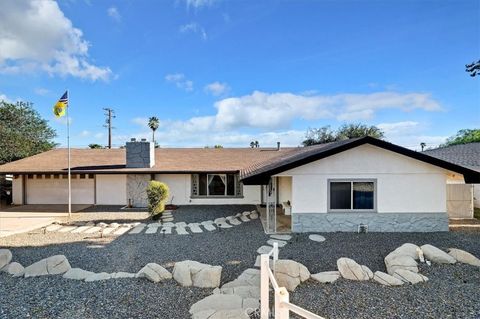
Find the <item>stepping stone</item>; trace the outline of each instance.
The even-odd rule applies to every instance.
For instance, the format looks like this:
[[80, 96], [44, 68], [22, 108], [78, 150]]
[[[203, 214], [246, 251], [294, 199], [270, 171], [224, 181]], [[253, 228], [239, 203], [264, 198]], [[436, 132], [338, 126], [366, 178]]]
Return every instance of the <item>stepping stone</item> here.
[[274, 243], [277, 243], [278, 245], [278, 247], [284, 247], [287, 243], [286, 241], [274, 239], [269, 239], [267, 242], [267, 244], [273, 246]]
[[252, 213], [249, 215], [251, 219], [258, 219], [258, 213]]
[[180, 235], [187, 235], [189, 234], [184, 227], [176, 227], [177, 234]]
[[90, 228], [92, 227], [90, 226], [81, 226], [71, 232], [72, 233], [81, 233], [85, 231]]
[[287, 241], [291, 239], [293, 237], [290, 235], [271, 235], [270, 237], [273, 239], [275, 239]]
[[162, 224], [164, 225], [162, 226], [167, 227], [175, 227], [175, 224], [171, 222], [167, 222]]
[[148, 227], [145, 232], [145, 234], [155, 234], [157, 232], [158, 228], [159, 227]]
[[326, 240], [325, 237], [322, 236], [317, 234], [311, 234], [313, 235], [309, 235], [309, 239], [316, 242], [322, 242]]
[[192, 223], [188, 224], [188, 226], [192, 232], [193, 233], [203, 233], [203, 230], [198, 226], [201, 224], [195, 223]]
[[132, 229], [129, 233], [130, 234], [137, 234], [141, 232], [142, 232], [146, 225], [145, 224], [141, 224], [137, 226]]
[[[161, 234], [166, 233], [164, 234], [172, 234], [172, 227], [162, 227], [162, 230], [160, 232]], [[164, 231], [165, 229], [165, 232]]]
[[257, 251], [258, 254], [266, 254], [270, 253], [273, 248], [272, 246], [268, 246], [264, 245], [265, 246], [261, 246]]
[[240, 217], [240, 218], [242, 222], [249, 222], [250, 220], [247, 216], [243, 215]]
[[228, 224], [225, 222], [221, 223], [220, 224], [219, 222], [218, 227], [223, 228], [232, 228], [233, 226]]
[[85, 233], [89, 234], [96, 233], [102, 230], [102, 228], [97, 226], [93, 227], [90, 227], [92, 228], [86, 230]]
[[[261, 257], [262, 256], [258, 255], [255, 262], [254, 267], [256, 267], [260, 268], [261, 264]], [[270, 268], [274, 269], [273, 264], [273, 259], [270, 258], [269, 260]]]
[[187, 225], [187, 223], [185, 222], [179, 222], [175, 223], [175, 226], [180, 227], [186, 227]]
[[162, 218], [162, 221], [167, 222], [172, 222], [175, 220], [171, 217], [169, 218]]
[[221, 223], [225, 223], [226, 219], [225, 217], [221, 217], [223, 218], [218, 218], [214, 220], [214, 223], [217, 224]]
[[206, 226], [204, 225], [211, 225], [215, 223], [211, 220], [206, 220], [208, 221], [204, 221], [199, 224]]
[[237, 214], [234, 216], [238, 218], [239, 217], [243, 215], [241, 213], [237, 213]]
[[119, 228], [112, 234], [117, 235], [122, 235], [131, 229], [130, 227], [121, 227]]
[[230, 218], [229, 223], [236, 226], [237, 225], [241, 225], [239, 224], [243, 223], [236, 218], [232, 219], [231, 220]]
[[104, 228], [102, 232], [103, 235], [107, 235], [112, 233], [112, 232], [118, 228], [114, 227], [106, 227], [108, 228]]
[[215, 231], [216, 229], [216, 227], [212, 224], [203, 224], [203, 227], [208, 231]]
[[65, 226], [57, 224], [53, 224], [46, 227], [46, 231], [51, 232], [56, 231]]
[[56, 231], [63, 233], [69, 232], [77, 228], [76, 226], [66, 226], [62, 228]]
[[161, 227], [162, 225], [162, 223], [157, 222], [148, 224], [147, 223], [147, 227]]
[[247, 211], [246, 211], [242, 213], [243, 216], [247, 216], [251, 214], [251, 212]]

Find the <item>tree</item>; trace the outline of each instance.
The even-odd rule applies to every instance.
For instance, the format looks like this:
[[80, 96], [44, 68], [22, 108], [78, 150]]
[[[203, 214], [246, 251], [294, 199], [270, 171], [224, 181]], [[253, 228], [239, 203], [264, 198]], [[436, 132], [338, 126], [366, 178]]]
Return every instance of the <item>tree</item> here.
[[102, 145], [94, 143], [90, 144], [87, 146], [91, 149], [104, 149], [104, 147]]
[[250, 142], [250, 147], [253, 148], [259, 148], [259, 143], [257, 140], [255, 141]]
[[422, 142], [420, 143], [421, 149], [422, 153], [423, 152], [425, 147], [426, 147], [426, 143]]
[[148, 206], [148, 210], [151, 215], [153, 219], [158, 219], [161, 215], [165, 209], [165, 203], [169, 196], [169, 187], [164, 183], [154, 180], [149, 182], [146, 190], [147, 196]]
[[159, 125], [159, 119], [157, 117], [153, 116], [154, 117], [150, 117], [149, 120], [148, 125], [149, 127], [152, 131], [152, 140], [155, 144], [155, 131], [158, 129]]
[[465, 65], [466, 70], [465, 71], [469, 73], [471, 77], [475, 77], [476, 75], [480, 75], [480, 60], [473, 62], [470, 64]]
[[336, 140], [342, 140], [354, 138], [358, 138], [368, 136], [380, 139], [384, 139], [384, 135], [383, 131], [375, 126], [368, 126], [364, 124], [357, 123], [345, 124], [340, 127], [336, 132]]
[[307, 138], [301, 143], [305, 146], [309, 146], [319, 144], [327, 143], [331, 142], [336, 141], [336, 137], [334, 131], [330, 130], [330, 126], [325, 126], [317, 129], [315, 128], [309, 128], [307, 131], [305, 138]]
[[360, 137], [369, 136], [380, 139], [384, 139], [384, 135], [383, 131], [375, 126], [368, 126], [363, 124], [357, 123], [351, 124], [345, 124], [343, 125], [335, 131], [331, 130], [329, 126], [325, 126], [317, 129], [315, 128], [309, 128], [306, 134], [305, 139], [302, 143], [305, 146], [328, 143], [332, 142], [337, 141]]
[[48, 124], [47, 120], [43, 119], [37, 111], [32, 108], [33, 103], [21, 102], [14, 104], [3, 101], [0, 101], [0, 164], [2, 164], [30, 156], [52, 149], [56, 144], [53, 140], [56, 136], [56, 132]]
[[458, 131], [456, 135], [449, 137], [444, 144], [440, 145], [442, 147], [460, 144], [465, 144], [477, 142], [480, 142], [480, 129], [463, 129]]

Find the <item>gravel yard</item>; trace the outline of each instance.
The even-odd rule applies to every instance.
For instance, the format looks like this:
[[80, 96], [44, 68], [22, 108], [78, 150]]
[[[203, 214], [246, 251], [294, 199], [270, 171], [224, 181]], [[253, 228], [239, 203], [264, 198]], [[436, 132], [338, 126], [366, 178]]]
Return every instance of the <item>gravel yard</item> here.
[[[254, 220], [235, 227], [218, 231], [187, 235], [141, 234], [102, 238], [93, 235], [65, 233], [40, 233], [21, 234], [0, 239], [0, 248], [11, 248], [15, 260], [26, 266], [43, 258], [58, 254], [64, 254], [73, 266], [96, 272], [136, 272], [149, 262], [155, 262], [172, 271], [174, 262], [188, 259], [210, 264], [223, 266], [222, 283], [235, 279], [244, 269], [252, 267], [255, 261], [257, 248], [265, 244], [269, 237], [265, 235], [259, 220]], [[51, 276], [31, 278], [12, 278], [0, 271], [0, 318], [129, 318], [133, 317], [172, 318], [189, 318], [188, 311], [191, 305], [211, 293], [212, 289], [179, 287], [173, 280], [162, 283], [154, 283], [140, 279], [118, 279], [90, 283], [64, 279], [60, 276]], [[289, 296], [293, 302], [327, 318], [480, 318], [480, 269], [466, 265], [435, 265], [422, 267], [421, 273], [430, 278], [429, 283], [393, 288], [384, 287], [374, 282], [354, 282], [340, 279], [332, 285], [321, 284], [310, 280], [302, 284]], [[385, 271], [384, 256], [407, 241], [418, 245], [429, 243], [443, 249], [454, 247], [466, 250], [480, 257], [480, 233], [468, 232], [444, 233], [387, 233], [352, 234], [342, 233], [323, 234], [327, 240], [321, 243], [310, 241], [307, 234], [294, 235], [290, 243], [280, 250], [280, 258], [292, 259], [302, 263], [313, 273], [329, 270], [336, 270], [336, 260], [341, 257], [349, 257], [375, 270]], [[191, 206], [180, 208], [173, 212], [175, 221], [196, 222], [234, 214], [246, 210], [253, 210], [251, 206]]]

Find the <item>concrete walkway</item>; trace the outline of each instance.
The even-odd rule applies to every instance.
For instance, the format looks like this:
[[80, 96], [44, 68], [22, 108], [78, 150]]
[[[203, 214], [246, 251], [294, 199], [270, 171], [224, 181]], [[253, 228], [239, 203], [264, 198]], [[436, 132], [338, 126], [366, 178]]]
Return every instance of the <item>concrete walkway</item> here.
[[[23, 216], [7, 217], [3, 216], [3, 213], [0, 213], [0, 237], [4, 237], [20, 233], [29, 232], [33, 230], [41, 228], [46, 226], [52, 223], [57, 219], [56, 217], [48, 216], [41, 217]], [[9, 213], [10, 216], [13, 213]]]

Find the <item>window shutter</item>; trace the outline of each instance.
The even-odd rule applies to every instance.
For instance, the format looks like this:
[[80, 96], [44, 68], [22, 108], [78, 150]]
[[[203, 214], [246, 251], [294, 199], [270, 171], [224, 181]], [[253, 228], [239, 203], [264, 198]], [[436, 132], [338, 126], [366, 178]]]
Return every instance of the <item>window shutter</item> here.
[[199, 175], [197, 174], [192, 174], [192, 188], [191, 193], [192, 191], [192, 196], [198, 196], [199, 194], [199, 186], [198, 188], [199, 182]]

